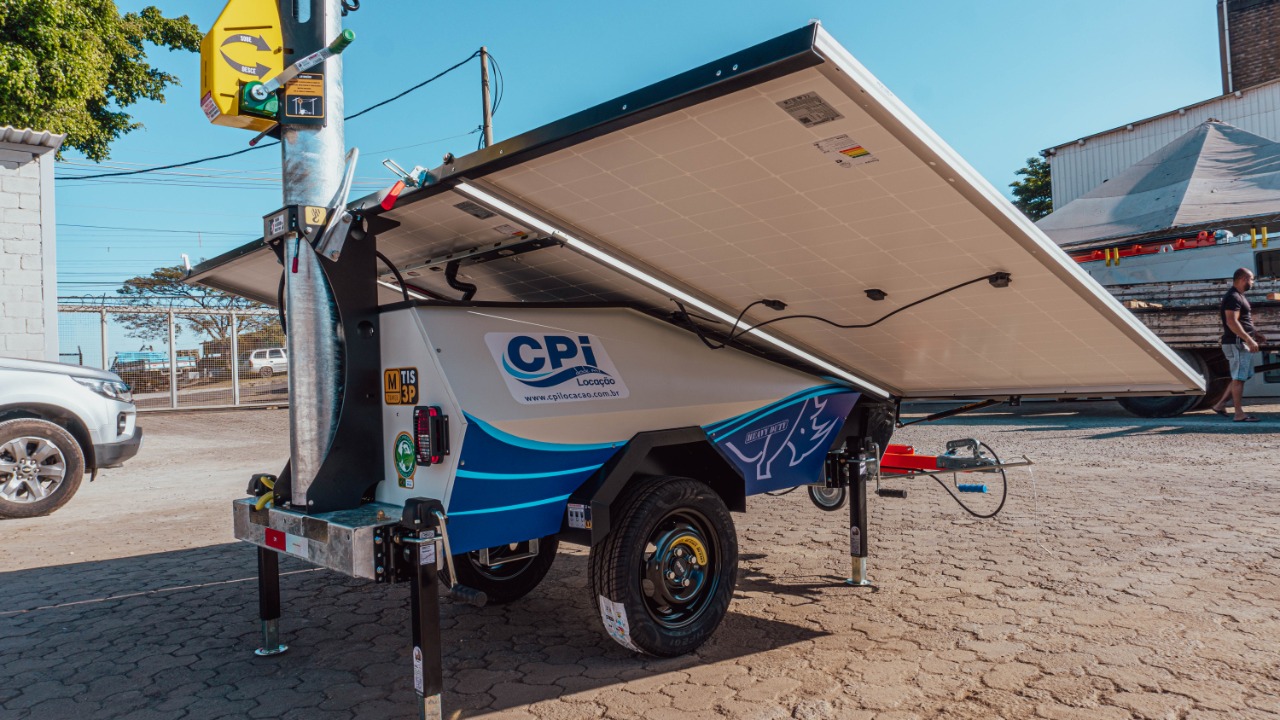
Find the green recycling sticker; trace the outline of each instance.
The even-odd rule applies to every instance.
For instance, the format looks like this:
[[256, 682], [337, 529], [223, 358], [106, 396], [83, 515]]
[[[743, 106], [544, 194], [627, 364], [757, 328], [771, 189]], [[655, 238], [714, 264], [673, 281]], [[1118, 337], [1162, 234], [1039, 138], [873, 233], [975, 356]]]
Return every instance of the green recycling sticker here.
[[404, 488], [414, 488], [413, 477], [416, 470], [416, 449], [412, 436], [406, 432], [400, 432], [395, 441], [393, 451], [394, 461], [399, 480], [399, 485]]

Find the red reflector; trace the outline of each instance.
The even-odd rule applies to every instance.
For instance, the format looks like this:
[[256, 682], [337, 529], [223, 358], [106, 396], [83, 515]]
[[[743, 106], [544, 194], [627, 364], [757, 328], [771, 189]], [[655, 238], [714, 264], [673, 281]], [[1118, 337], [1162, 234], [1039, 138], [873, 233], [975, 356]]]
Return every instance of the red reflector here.
[[414, 411], [414, 419], [416, 454], [417, 465], [428, 466], [440, 463], [445, 455], [449, 455], [448, 418], [438, 406], [417, 406]]
[[286, 547], [286, 536], [284, 532], [268, 528], [265, 531], [265, 544], [269, 547], [283, 552]]
[[405, 189], [405, 183], [402, 181], [397, 181], [387, 192], [382, 198], [380, 204], [384, 210], [390, 210], [395, 204], [400, 194]]

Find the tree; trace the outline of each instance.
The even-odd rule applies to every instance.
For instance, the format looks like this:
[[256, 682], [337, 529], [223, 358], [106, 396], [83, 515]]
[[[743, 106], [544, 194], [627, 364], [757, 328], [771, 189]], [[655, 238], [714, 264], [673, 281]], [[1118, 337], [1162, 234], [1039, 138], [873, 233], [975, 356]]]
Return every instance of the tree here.
[[[186, 275], [183, 265], [157, 268], [150, 275], [134, 277], [125, 281], [116, 292], [131, 304], [171, 304], [175, 307], [205, 309], [262, 309], [268, 306], [219, 290], [193, 287], [182, 282]], [[196, 312], [175, 315], [175, 332], [180, 333], [183, 326], [204, 335], [208, 340], [230, 342], [231, 318], [229, 314], [206, 314]], [[162, 339], [167, 337], [168, 329], [167, 315], [158, 313], [122, 313], [116, 316], [129, 331], [130, 336], [145, 339]], [[251, 333], [274, 338], [279, 331], [278, 321], [273, 315], [238, 315], [238, 330], [240, 334]]]
[[164, 101], [164, 88], [180, 83], [177, 77], [148, 65], [144, 42], [175, 50], [198, 51], [202, 33], [186, 16], [166, 19], [156, 7], [147, 7], [138, 13], [120, 14], [113, 0], [0, 0], [0, 123], [68, 134], [62, 148], [74, 148], [96, 163], [109, 157], [109, 143], [142, 125], [122, 110], [144, 99]]
[[1016, 180], [1010, 184], [1015, 197], [1014, 204], [1029, 218], [1033, 221], [1039, 220], [1053, 212], [1050, 171], [1047, 161], [1039, 157], [1029, 157], [1025, 167], [1016, 171], [1017, 175], [1025, 176], [1025, 180]]

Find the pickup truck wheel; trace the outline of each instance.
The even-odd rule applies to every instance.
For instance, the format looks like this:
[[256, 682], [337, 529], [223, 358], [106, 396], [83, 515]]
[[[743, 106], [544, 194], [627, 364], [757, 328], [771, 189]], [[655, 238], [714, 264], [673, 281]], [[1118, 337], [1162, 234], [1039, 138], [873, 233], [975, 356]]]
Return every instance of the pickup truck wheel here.
[[[533, 590], [544, 578], [555, 559], [558, 546], [558, 536], [552, 535], [539, 539], [539, 549], [535, 556], [507, 562], [502, 561], [503, 556], [513, 554], [516, 550], [507, 545], [488, 549], [490, 565], [481, 564], [479, 551], [458, 554], [453, 556], [453, 563], [458, 575], [458, 580], [462, 585], [485, 592], [490, 604], [503, 604], [518, 600]], [[441, 576], [441, 583], [445, 582], [447, 570]]]
[[36, 419], [18, 419], [0, 422], [0, 518], [27, 518], [49, 514], [69, 501], [78, 489], [84, 473], [84, 455], [78, 443], [68, 431], [52, 422]]
[[738, 550], [732, 518], [722, 500], [706, 483], [684, 478], [653, 478], [638, 485], [622, 502], [613, 528], [603, 541], [590, 550], [590, 586], [609, 635], [623, 646], [652, 656], [673, 657], [691, 652], [703, 644], [717, 628], [728, 610], [736, 580]]

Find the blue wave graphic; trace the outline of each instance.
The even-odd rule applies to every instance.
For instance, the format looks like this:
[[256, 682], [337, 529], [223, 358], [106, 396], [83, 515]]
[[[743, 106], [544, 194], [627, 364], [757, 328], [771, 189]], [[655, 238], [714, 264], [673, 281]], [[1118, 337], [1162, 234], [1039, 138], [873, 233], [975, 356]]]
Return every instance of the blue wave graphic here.
[[549, 376], [534, 380], [528, 380], [517, 377], [516, 379], [523, 384], [537, 388], [544, 388], [554, 386], [578, 376], [589, 375], [602, 375], [606, 377], [611, 377], [608, 373], [596, 367], [588, 365], [581, 365], [573, 367], [566, 368]]
[[512, 376], [520, 380], [531, 379], [538, 379], [546, 376], [550, 373], [527, 373], [519, 371], [512, 367], [505, 354], [502, 359], [502, 364], [505, 371]]

